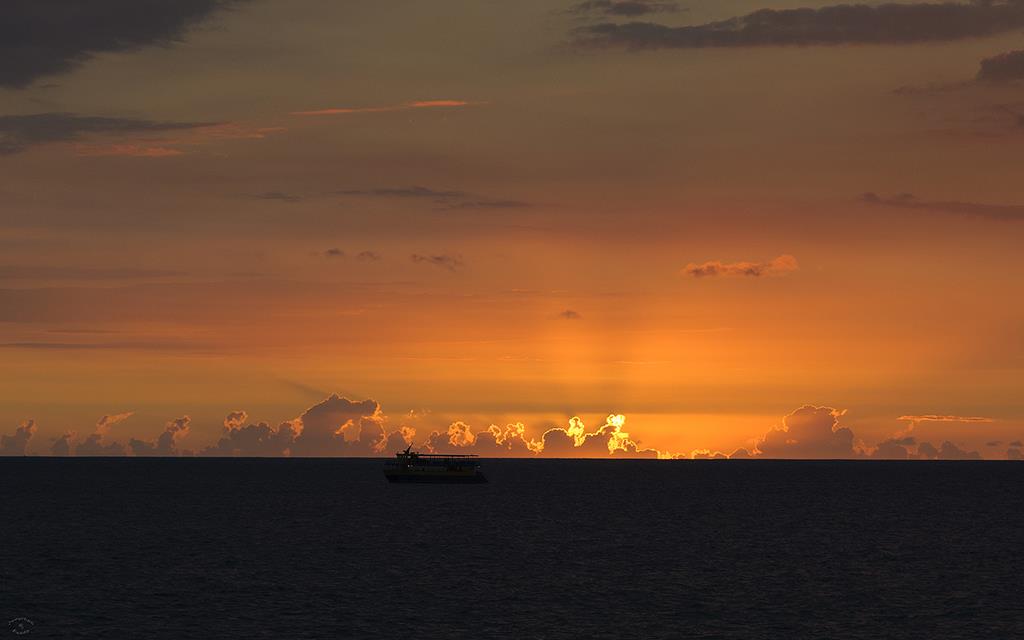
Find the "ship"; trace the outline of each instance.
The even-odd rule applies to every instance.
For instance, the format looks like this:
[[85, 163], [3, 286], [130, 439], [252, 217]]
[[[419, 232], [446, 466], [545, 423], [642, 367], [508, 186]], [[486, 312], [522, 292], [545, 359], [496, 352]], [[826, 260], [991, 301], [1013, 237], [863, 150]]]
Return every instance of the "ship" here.
[[412, 451], [410, 445], [407, 449], [396, 453], [396, 459], [385, 463], [384, 474], [390, 483], [484, 483], [488, 481], [482, 473], [477, 455], [425, 454]]

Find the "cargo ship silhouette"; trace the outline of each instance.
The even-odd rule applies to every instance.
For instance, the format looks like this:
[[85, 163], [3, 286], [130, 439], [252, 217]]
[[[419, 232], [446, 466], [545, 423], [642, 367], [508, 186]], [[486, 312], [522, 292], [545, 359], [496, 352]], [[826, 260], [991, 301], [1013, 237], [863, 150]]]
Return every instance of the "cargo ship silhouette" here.
[[484, 483], [488, 481], [481, 471], [477, 455], [422, 454], [412, 451], [410, 445], [407, 449], [396, 453], [396, 459], [385, 462], [384, 473], [389, 482], [394, 483]]

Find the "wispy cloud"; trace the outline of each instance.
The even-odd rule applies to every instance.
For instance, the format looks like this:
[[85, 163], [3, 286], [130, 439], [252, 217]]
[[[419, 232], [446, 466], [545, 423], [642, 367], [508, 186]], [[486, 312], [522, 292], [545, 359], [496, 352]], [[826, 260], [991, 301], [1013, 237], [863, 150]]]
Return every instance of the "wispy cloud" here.
[[76, 155], [87, 157], [92, 156], [117, 156], [159, 158], [184, 155], [186, 153], [179, 149], [157, 146], [147, 146], [132, 144], [115, 144], [111, 145], [76, 145]]
[[312, 110], [290, 112], [294, 116], [326, 116], [371, 113], [382, 113], [406, 111], [421, 109], [454, 108], [484, 105], [486, 102], [473, 102], [461, 100], [445, 99], [441, 100], [432, 100], [414, 101], [393, 105], [362, 107], [335, 107]]
[[480, 209], [507, 209], [530, 208], [532, 204], [524, 201], [514, 200], [498, 200], [476, 199], [450, 203], [441, 208], [451, 210]]
[[436, 209], [441, 210], [504, 209], [512, 209], [533, 207], [532, 203], [520, 200], [490, 197], [461, 190], [451, 189], [438, 189], [421, 186], [403, 186], [354, 189], [346, 189], [334, 192], [338, 195], [358, 197], [415, 199], [431, 200], [437, 205]]
[[413, 254], [410, 259], [415, 263], [426, 264], [445, 269], [453, 272], [460, 269], [465, 265], [460, 255], [443, 254], [427, 255]]
[[44, 351], [77, 351], [100, 350], [127, 350], [150, 351], [192, 351], [202, 349], [200, 345], [170, 342], [148, 341], [139, 341], [79, 343], [59, 342], [26, 342], [16, 342], [0, 343], [0, 349], [10, 349]]
[[269, 135], [286, 131], [286, 127], [262, 126], [231, 122], [180, 122], [114, 117], [83, 115], [61, 112], [47, 112], [32, 114], [0, 116], [0, 156], [16, 154], [40, 145], [59, 143], [70, 144], [77, 155], [98, 157], [115, 156], [150, 158], [165, 158], [183, 155], [193, 148], [229, 140], [260, 140]]
[[137, 280], [160, 279], [188, 275], [187, 272], [170, 270], [127, 267], [91, 267], [69, 266], [31, 265], [0, 265], [0, 280]]
[[603, 15], [617, 17], [634, 17], [657, 13], [673, 12], [681, 10], [678, 3], [673, 1], [645, 0], [585, 0], [569, 8], [567, 13], [582, 15]]
[[[51, 112], [37, 114], [0, 116], [0, 156], [22, 152], [33, 146], [50, 143], [74, 142], [90, 135], [116, 135], [178, 132], [218, 126], [218, 123], [204, 122], [164, 122], [141, 119], [86, 116], [70, 113]], [[145, 149], [132, 145], [123, 146], [123, 155], [143, 154]], [[106, 155], [119, 155], [113, 152]], [[101, 155], [98, 151], [93, 155]]]
[[883, 197], [871, 192], [861, 195], [861, 201], [868, 205], [951, 214], [992, 220], [1013, 222], [1024, 221], [1024, 206], [1018, 205], [998, 205], [958, 201], [934, 201], [920, 200], [913, 195], [908, 193], [901, 194], [889, 197]]
[[395, 198], [422, 198], [442, 200], [453, 198], [462, 198], [468, 196], [466, 192], [458, 190], [441, 190], [420, 186], [410, 186], [408, 187], [388, 187], [357, 189], [348, 189], [337, 191], [337, 195], [372, 197]]
[[792, 255], [783, 255], [768, 262], [743, 262], [725, 263], [718, 261], [710, 261], [699, 264], [691, 263], [682, 269], [683, 274], [696, 278], [715, 277], [753, 277], [786, 275], [800, 269], [797, 261]]
[[559, 313], [559, 317], [566, 320], [577, 320], [582, 319], [582, 315], [578, 312], [570, 309], [568, 309]]
[[993, 423], [995, 419], [984, 417], [927, 414], [925, 415], [908, 415], [900, 416], [897, 420], [917, 424], [927, 422], [977, 423]]
[[104, 435], [108, 434], [112, 426], [125, 420], [133, 416], [135, 412], [129, 411], [116, 414], [107, 414], [101, 417], [97, 422], [95, 426], [95, 432]]
[[275, 201], [289, 203], [296, 203], [302, 201], [303, 197], [290, 193], [279, 191], [269, 191], [261, 193], [255, 194], [251, 197], [258, 199], [270, 201]]

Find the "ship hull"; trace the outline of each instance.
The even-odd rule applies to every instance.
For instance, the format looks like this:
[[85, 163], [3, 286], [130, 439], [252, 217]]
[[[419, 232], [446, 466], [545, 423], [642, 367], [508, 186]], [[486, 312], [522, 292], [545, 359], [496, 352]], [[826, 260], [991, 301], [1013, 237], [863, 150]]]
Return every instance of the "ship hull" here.
[[416, 473], [386, 472], [385, 474], [389, 483], [417, 483], [440, 484], [478, 484], [487, 482], [486, 477], [479, 473], [467, 474], [425, 473]]

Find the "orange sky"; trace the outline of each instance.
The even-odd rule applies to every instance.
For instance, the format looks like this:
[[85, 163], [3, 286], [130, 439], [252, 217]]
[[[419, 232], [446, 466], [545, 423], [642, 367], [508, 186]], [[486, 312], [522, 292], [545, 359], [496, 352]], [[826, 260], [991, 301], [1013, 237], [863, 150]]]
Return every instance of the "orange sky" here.
[[[34, 24], [33, 65], [13, 64], [23, 43], [0, 43], [0, 167], [0, 421], [4, 452], [44, 454], [84, 444], [104, 415], [132, 414], [105, 428], [101, 441], [141, 453], [210, 452], [221, 440], [259, 435], [259, 445], [217, 450], [226, 454], [372, 455], [407, 437], [419, 446], [479, 448], [482, 453], [534, 455], [551, 430], [550, 456], [576, 415], [599, 442], [564, 450], [565, 455], [590, 455], [629, 432], [627, 454], [672, 456], [744, 450], [769, 457], [1018, 456], [1024, 432], [1024, 299], [1020, 294], [1024, 198], [1020, 185], [1024, 62], [983, 60], [1019, 48], [1024, 9], [1016, 0], [963, 7], [983, 32], [956, 33], [939, 10], [912, 3], [907, 29], [887, 36], [888, 14], [872, 2], [866, 31], [846, 30], [848, 41], [828, 42], [836, 20], [827, 3], [724, 0], [628, 17], [580, 3], [458, 1], [414, 4], [310, 2], [303, 12], [277, 1], [201, 2], [131, 22], [129, 4], [106, 0], [94, 6], [121, 39], [85, 34], [73, 23]], [[765, 7], [816, 9], [799, 38], [782, 29], [770, 44], [744, 30], [744, 15]], [[481, 448], [458, 422], [473, 434], [520, 424], [501, 450]], [[280, 431], [317, 407], [319, 414], [353, 421]], [[362, 421], [366, 421], [364, 448], [346, 448]], [[601, 431], [609, 415], [626, 422]], [[224, 419], [243, 410], [244, 424]]]

